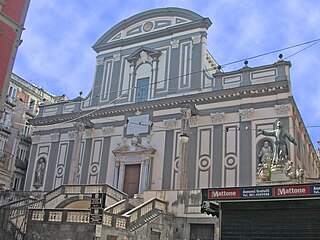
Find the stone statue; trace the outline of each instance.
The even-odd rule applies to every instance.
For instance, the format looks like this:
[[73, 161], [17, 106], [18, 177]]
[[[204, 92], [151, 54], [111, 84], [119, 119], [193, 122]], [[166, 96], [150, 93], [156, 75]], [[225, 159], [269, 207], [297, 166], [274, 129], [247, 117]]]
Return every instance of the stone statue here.
[[260, 151], [258, 155], [260, 162], [260, 163], [265, 164], [269, 161], [267, 160], [271, 160], [272, 156], [272, 150], [271, 146], [270, 146], [268, 141], [265, 141], [263, 146]]
[[274, 150], [272, 165], [283, 165], [289, 158], [288, 148], [286, 140], [287, 139], [296, 145], [296, 141], [295, 140], [286, 129], [283, 128], [283, 124], [279, 118], [276, 122], [276, 127], [275, 129], [270, 131], [258, 129], [258, 135], [262, 134], [266, 136], [272, 136], [276, 138], [274, 142], [273, 150]]
[[295, 173], [293, 163], [292, 161], [287, 161], [287, 163], [285, 165], [284, 169], [285, 175], [291, 179], [294, 179], [295, 177]]
[[257, 175], [258, 179], [260, 179], [262, 181], [266, 181], [270, 180], [270, 174], [269, 170], [268, 165], [267, 163], [263, 164], [264, 163], [259, 163], [258, 167], [258, 171]]
[[39, 159], [36, 170], [35, 171], [35, 176], [34, 185], [41, 186], [43, 185], [45, 169], [45, 161], [42, 157], [41, 159]]
[[301, 168], [300, 168], [296, 170], [296, 177], [299, 183], [303, 183], [304, 181], [304, 170]]

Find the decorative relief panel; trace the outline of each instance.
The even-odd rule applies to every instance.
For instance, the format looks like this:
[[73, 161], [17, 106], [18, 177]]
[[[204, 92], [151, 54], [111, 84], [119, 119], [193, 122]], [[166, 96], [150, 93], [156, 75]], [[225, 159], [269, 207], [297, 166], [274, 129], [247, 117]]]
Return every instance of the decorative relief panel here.
[[121, 58], [120, 54], [114, 54], [113, 57], [113, 61], [119, 61]]
[[92, 137], [94, 132], [94, 129], [86, 129], [85, 132], [85, 136], [88, 137]]
[[278, 117], [279, 116], [286, 116], [288, 114], [290, 109], [290, 105], [288, 104], [283, 104], [281, 105], [275, 105], [275, 109], [276, 109]]
[[60, 135], [60, 133], [58, 132], [54, 132], [56, 133], [50, 133], [50, 139], [53, 141], [59, 141]]
[[41, 136], [39, 135], [33, 135], [31, 138], [33, 143], [37, 143], [40, 142]]
[[164, 126], [170, 129], [171, 127], [171, 129], [176, 127], [177, 121], [176, 119], [164, 119], [163, 122]]
[[108, 127], [103, 127], [102, 130], [103, 135], [111, 135], [113, 133], [114, 129], [114, 127], [112, 126], [106, 126]]
[[223, 123], [225, 115], [225, 113], [223, 112], [220, 113], [218, 112], [214, 113], [210, 113], [210, 115], [212, 123], [216, 124], [220, 124]]
[[96, 65], [103, 65], [104, 63], [104, 58], [100, 57], [101, 58], [97, 58], [96, 61]]
[[253, 116], [253, 110], [255, 109], [251, 108], [249, 109], [239, 109], [239, 113], [241, 121], [248, 121], [252, 120]]
[[200, 35], [196, 35], [192, 36], [192, 40], [193, 44], [197, 44], [201, 43], [201, 35], [199, 34]]
[[141, 51], [140, 54], [140, 60], [142, 63], [146, 63], [148, 61], [148, 57], [149, 57], [147, 52], [143, 51]]
[[196, 116], [191, 116], [190, 119], [190, 126], [198, 126], [199, 124], [200, 119], [199, 115], [194, 115]]
[[170, 44], [172, 48], [178, 48], [179, 46], [179, 40], [177, 39], [173, 39], [175, 40], [170, 41]]
[[68, 136], [70, 139], [74, 139], [75, 137], [75, 131], [70, 131], [68, 132]]

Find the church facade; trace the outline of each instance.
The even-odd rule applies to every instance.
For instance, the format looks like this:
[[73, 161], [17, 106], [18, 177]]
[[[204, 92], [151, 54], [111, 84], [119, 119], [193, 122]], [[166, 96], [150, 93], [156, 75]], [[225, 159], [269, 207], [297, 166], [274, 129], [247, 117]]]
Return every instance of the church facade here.
[[[147, 190], [197, 189], [211, 187], [249, 186], [262, 183], [257, 177], [257, 169], [261, 159], [261, 151], [266, 141], [272, 146], [274, 138], [258, 134], [258, 129], [274, 129], [276, 120], [280, 118], [284, 126], [296, 140], [297, 146], [288, 142], [288, 150], [293, 166], [297, 169], [303, 169], [305, 179], [319, 177], [318, 159], [315, 151], [293, 98], [290, 85], [290, 63], [281, 59], [269, 65], [249, 67], [246, 62], [243, 68], [230, 72], [224, 72], [206, 48], [207, 30], [211, 24], [210, 20], [188, 10], [176, 8], [164, 8], [152, 10], [135, 15], [117, 24], [109, 30], [94, 44], [93, 48], [97, 53], [95, 75], [92, 88], [87, 97], [41, 106], [38, 116], [30, 122], [35, 127], [26, 181], [25, 190], [38, 190], [49, 191], [63, 184], [96, 184], [107, 183], [132, 196], [140, 194]], [[183, 136], [187, 137], [186, 141], [181, 140]]]
[[[203, 204], [201, 189], [212, 188], [221, 188], [225, 189], [276, 184], [291, 184], [317, 181], [319, 174], [319, 161], [291, 92], [290, 71], [291, 63], [280, 58], [267, 65], [251, 67], [246, 60], [241, 69], [225, 73], [207, 49], [207, 31], [211, 24], [211, 20], [186, 9], [174, 8], [161, 8], [140, 13], [118, 23], [104, 34], [92, 47], [97, 54], [95, 74], [91, 91], [84, 99], [81, 95], [75, 99], [40, 105], [38, 115], [29, 122], [33, 127], [32, 141], [24, 189], [26, 194], [33, 194], [32, 198], [10, 203], [16, 193], [7, 193], [8, 205], [1, 210], [8, 212], [9, 220], [0, 222], [2, 229], [9, 229], [10, 234], [23, 236], [33, 240], [35, 235], [48, 239], [66, 238], [77, 239], [92, 238], [94, 234], [102, 239], [219, 239], [219, 219], [201, 213]], [[92, 206], [92, 197], [103, 193], [107, 194], [106, 205]], [[209, 209], [209, 214], [219, 216], [214, 207]]]

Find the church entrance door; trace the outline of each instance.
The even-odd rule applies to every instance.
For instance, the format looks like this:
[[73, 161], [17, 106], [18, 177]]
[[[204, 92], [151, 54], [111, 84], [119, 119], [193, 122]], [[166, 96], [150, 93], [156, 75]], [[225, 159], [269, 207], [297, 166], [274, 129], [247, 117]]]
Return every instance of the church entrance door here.
[[124, 182], [123, 191], [128, 194], [129, 198], [131, 198], [135, 195], [134, 194], [140, 193], [139, 192], [140, 172], [141, 164], [135, 164], [131, 165], [125, 165], [125, 171]]

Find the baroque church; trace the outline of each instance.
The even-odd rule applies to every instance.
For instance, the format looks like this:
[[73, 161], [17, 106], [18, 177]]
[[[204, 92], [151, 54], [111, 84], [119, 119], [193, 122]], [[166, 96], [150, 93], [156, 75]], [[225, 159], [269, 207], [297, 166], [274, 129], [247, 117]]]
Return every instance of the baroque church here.
[[[84, 190], [85, 186], [95, 188], [97, 192], [110, 191], [126, 200], [140, 202], [131, 211], [138, 209], [140, 204], [148, 203], [154, 199], [158, 201], [154, 206], [165, 203], [166, 215], [158, 215], [144, 225], [134, 226], [125, 221], [119, 231], [106, 229], [108, 216], [103, 217], [102, 239], [145, 239], [122, 232], [126, 230], [133, 232], [148, 226], [142, 232], [152, 239], [198, 239], [205, 230], [211, 234], [207, 239], [217, 239], [219, 219], [200, 213], [201, 189], [212, 187], [237, 187], [269, 184], [272, 179], [259, 176], [259, 163], [264, 162], [263, 147], [272, 148], [276, 138], [257, 133], [259, 129], [270, 130], [275, 128], [275, 122], [280, 119], [284, 127], [295, 140], [296, 145], [286, 140], [292, 169], [303, 172], [303, 182], [318, 178], [319, 174], [318, 158], [292, 95], [290, 79], [291, 63], [280, 58], [267, 65], [252, 67], [245, 62], [243, 68], [225, 73], [207, 48], [207, 31], [211, 24], [211, 20], [186, 9], [174, 8], [161, 8], [140, 13], [120, 22], [107, 31], [92, 47], [96, 54], [96, 67], [92, 89], [86, 97], [80, 96], [72, 100], [40, 105], [38, 116], [29, 122], [34, 126], [34, 130], [25, 186], [25, 191], [44, 191], [55, 195], [47, 199], [45, 208], [90, 208], [90, 201]], [[29, 217], [29, 222], [44, 221], [46, 215], [38, 212]], [[284, 176], [287, 182], [296, 182], [294, 174]], [[113, 206], [112, 197], [107, 195], [106, 208]], [[120, 217], [133, 217], [128, 212]], [[70, 219], [59, 215], [56, 219]]]

